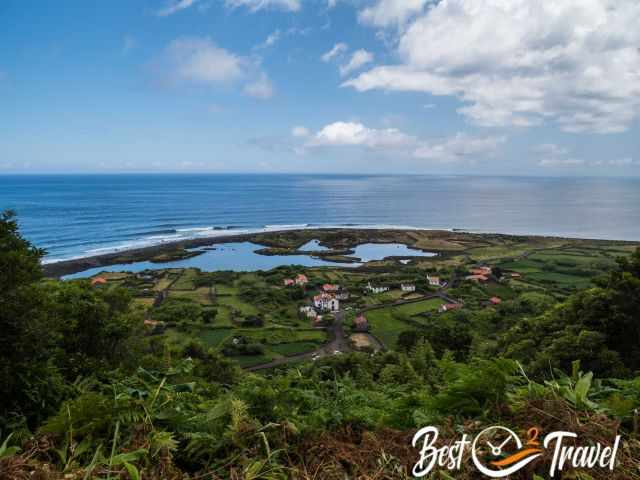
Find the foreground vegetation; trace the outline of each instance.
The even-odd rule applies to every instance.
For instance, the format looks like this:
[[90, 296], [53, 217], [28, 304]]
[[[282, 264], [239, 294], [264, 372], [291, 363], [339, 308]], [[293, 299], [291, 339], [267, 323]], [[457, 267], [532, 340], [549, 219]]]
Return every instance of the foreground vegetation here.
[[[376, 267], [355, 271], [308, 269], [311, 287], [327, 280], [349, 287], [353, 311], [378, 306], [367, 312], [373, 332], [388, 348], [376, 354], [361, 352], [331, 356], [257, 374], [241, 370], [249, 358], [286, 356], [325, 342], [324, 334], [297, 315], [297, 307], [308, 296], [306, 290], [281, 288], [283, 278], [300, 271], [294, 268], [251, 274], [167, 270], [146, 278], [116, 273], [99, 289], [87, 281], [62, 282], [43, 279], [39, 261], [43, 253], [20, 237], [15, 219], [7, 212], [0, 222], [0, 478], [185, 478], [282, 479], [408, 478], [419, 453], [409, 445], [417, 427], [439, 425], [443, 438], [456, 439], [462, 431], [472, 434], [497, 423], [521, 432], [533, 424], [545, 431], [562, 430], [578, 432], [583, 442], [611, 442], [617, 433], [624, 436], [616, 471], [567, 472], [565, 478], [638, 478], [637, 410], [640, 406], [640, 251], [608, 246], [573, 251], [553, 244], [525, 256], [497, 250], [451, 264], [409, 265], [399, 273], [397, 264], [381, 262]], [[438, 315], [441, 300], [432, 298], [403, 305], [391, 304], [398, 298], [365, 295], [360, 286], [373, 279], [379, 282], [414, 281], [419, 294], [434, 293], [423, 278], [427, 268], [451, 281], [446, 294], [464, 302], [464, 308]], [[483, 285], [463, 280], [467, 264], [490, 261], [498, 274]], [[533, 473], [546, 476], [543, 460], [512, 478], [532, 478]], [[454, 478], [478, 478], [468, 458]], [[498, 305], [485, 304], [495, 294], [504, 300]], [[154, 307], [157, 292], [164, 292], [165, 300]], [[520, 272], [522, 277], [507, 277], [509, 271]], [[229, 339], [244, 338], [232, 348]], [[450, 478], [436, 472], [432, 478]]]

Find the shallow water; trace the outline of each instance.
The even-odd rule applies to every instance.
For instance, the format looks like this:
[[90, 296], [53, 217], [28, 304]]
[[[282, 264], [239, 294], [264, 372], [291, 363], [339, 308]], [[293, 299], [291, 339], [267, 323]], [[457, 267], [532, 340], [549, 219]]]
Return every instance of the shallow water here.
[[[219, 244], [212, 247], [207, 247], [202, 254], [188, 259], [162, 263], [140, 262], [129, 264], [119, 264], [91, 269], [63, 277], [68, 279], [89, 277], [105, 271], [111, 272], [120, 271], [138, 272], [149, 269], [180, 268], [187, 268], [192, 267], [207, 271], [229, 270], [234, 271], [247, 271], [268, 270], [285, 265], [298, 265], [308, 267], [329, 266], [352, 267], [359, 267], [362, 263], [345, 263], [331, 262], [305, 255], [286, 255], [272, 256], [262, 255], [254, 252], [265, 247], [249, 242]], [[356, 256], [364, 262], [381, 259], [391, 256], [432, 256], [436, 254], [412, 249], [405, 245], [393, 244], [364, 244], [355, 248]]]

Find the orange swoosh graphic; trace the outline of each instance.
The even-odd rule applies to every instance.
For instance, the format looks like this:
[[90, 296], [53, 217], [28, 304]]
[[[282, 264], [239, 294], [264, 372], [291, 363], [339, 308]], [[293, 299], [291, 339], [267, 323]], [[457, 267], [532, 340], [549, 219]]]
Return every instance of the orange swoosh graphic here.
[[498, 467], [502, 467], [510, 465], [517, 462], [522, 459], [531, 455], [542, 452], [542, 449], [530, 448], [521, 451], [510, 456], [502, 460], [494, 462], [491, 462], [491, 464]]

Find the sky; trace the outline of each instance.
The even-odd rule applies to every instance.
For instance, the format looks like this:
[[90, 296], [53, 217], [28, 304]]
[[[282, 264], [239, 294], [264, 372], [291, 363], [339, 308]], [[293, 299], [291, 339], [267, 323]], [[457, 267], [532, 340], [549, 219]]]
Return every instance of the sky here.
[[2, 0], [0, 12], [0, 173], [57, 173], [198, 172], [523, 175], [640, 176], [640, 3], [636, 0], [154, 0], [66, 1]]

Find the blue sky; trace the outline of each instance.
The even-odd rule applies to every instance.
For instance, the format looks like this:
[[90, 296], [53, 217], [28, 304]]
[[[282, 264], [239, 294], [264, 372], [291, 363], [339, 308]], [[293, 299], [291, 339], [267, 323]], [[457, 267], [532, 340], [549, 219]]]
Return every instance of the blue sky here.
[[559, 0], [555, 2], [480, 0], [114, 0], [110, 2], [6, 0], [0, 3], [0, 173], [135, 172], [281, 172], [584, 175], [638, 176], [640, 167], [640, 4], [635, 0]]

